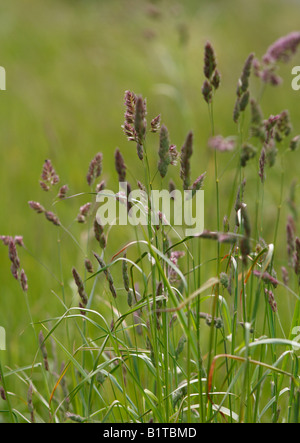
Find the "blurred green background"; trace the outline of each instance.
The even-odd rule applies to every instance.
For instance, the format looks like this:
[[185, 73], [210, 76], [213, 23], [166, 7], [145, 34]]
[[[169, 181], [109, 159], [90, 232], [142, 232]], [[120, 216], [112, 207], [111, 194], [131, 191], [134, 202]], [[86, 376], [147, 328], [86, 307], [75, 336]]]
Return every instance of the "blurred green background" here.
[[[29, 279], [29, 298], [34, 320], [41, 320], [61, 312], [61, 306], [53, 292], [58, 293], [59, 285], [45, 267], [60, 275], [60, 264], [58, 258], [57, 229], [28, 208], [28, 199], [50, 206], [51, 198], [41, 190], [38, 183], [44, 160], [50, 158], [61, 178], [61, 184], [69, 184], [72, 194], [89, 191], [85, 178], [90, 160], [99, 150], [104, 154], [104, 177], [109, 188], [115, 187], [117, 178], [114, 168], [114, 152], [117, 145], [121, 150], [128, 166], [130, 180], [143, 178], [134, 145], [126, 141], [121, 128], [124, 112], [123, 99], [125, 90], [129, 89], [147, 98], [149, 119], [160, 113], [169, 130], [171, 141], [180, 148], [190, 128], [196, 136], [192, 170], [193, 179], [207, 170], [205, 189], [205, 226], [214, 229], [215, 202], [213, 160], [206, 146], [210, 131], [206, 102], [202, 100], [201, 89], [203, 81], [203, 48], [207, 40], [211, 41], [216, 51], [222, 84], [214, 102], [216, 132], [227, 136], [237, 133], [232, 118], [236, 85], [246, 58], [253, 50], [259, 59], [273, 41], [299, 27], [300, 3], [292, 0], [188, 0], [184, 1], [104, 0], [11, 0], [0, 5], [0, 65], [5, 67], [7, 75], [7, 91], [0, 93], [0, 184], [1, 188], [0, 201], [1, 213], [0, 234], [23, 235], [27, 248], [40, 259], [44, 267], [24, 251], [20, 251], [21, 260]], [[11, 365], [33, 361], [26, 339], [29, 321], [22, 292], [11, 276], [6, 247], [0, 245], [0, 324], [6, 328], [8, 349], [4, 358]], [[300, 63], [300, 53], [288, 64], [279, 68], [285, 83], [277, 88], [267, 88], [262, 105], [265, 116], [289, 109], [296, 133], [300, 132], [300, 94], [291, 89], [291, 67]], [[262, 234], [268, 242], [273, 240], [274, 218], [279, 197], [279, 169], [276, 165], [268, 174], [265, 198], [265, 230]], [[76, 247], [63, 233], [62, 240], [66, 240], [62, 253], [65, 281], [70, 281], [72, 265], [82, 266]], [[226, 213], [236, 163], [230, 163], [220, 181], [221, 197], [221, 217]], [[80, 205], [86, 202], [86, 196], [78, 199], [61, 203], [55, 209], [67, 227], [76, 216]], [[250, 206], [255, 203], [257, 164], [252, 163], [246, 173], [248, 181], [245, 198]], [[299, 152], [287, 157], [286, 187], [298, 174]], [[125, 242], [124, 232], [112, 237], [109, 250], [112, 256]], [[280, 246], [285, 260], [285, 204], [279, 232]], [[152, 137], [151, 153], [153, 169], [157, 161], [157, 138]], [[259, 91], [259, 83], [252, 78], [251, 90], [255, 97]], [[81, 227], [72, 224], [72, 234], [80, 237]], [[231, 157], [226, 154], [221, 160], [221, 172]], [[173, 172], [173, 179], [178, 182], [178, 167]]]

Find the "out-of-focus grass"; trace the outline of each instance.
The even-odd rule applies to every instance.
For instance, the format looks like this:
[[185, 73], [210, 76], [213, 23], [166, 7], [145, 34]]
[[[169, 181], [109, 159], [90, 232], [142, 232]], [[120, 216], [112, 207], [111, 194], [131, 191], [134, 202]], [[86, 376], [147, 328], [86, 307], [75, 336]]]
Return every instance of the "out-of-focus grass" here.
[[[212, 159], [206, 144], [209, 133], [207, 110], [201, 94], [203, 59], [203, 46], [207, 39], [213, 43], [218, 57], [218, 65], [222, 75], [222, 84], [215, 101], [216, 131], [228, 136], [236, 131], [232, 118], [236, 84], [246, 57], [253, 50], [259, 58], [275, 39], [297, 28], [300, 6], [294, 1], [263, 0], [189, 1], [184, 2], [164, 1], [149, 2], [137, 0], [83, 1], [30, 0], [26, 2], [11, 1], [0, 6], [0, 62], [7, 70], [7, 91], [0, 94], [1, 173], [0, 178], [1, 234], [22, 234], [29, 249], [37, 256], [41, 256], [44, 264], [59, 274], [58, 247], [52, 238], [57, 238], [57, 229], [29, 210], [27, 200], [45, 201], [46, 196], [39, 188], [38, 181], [44, 159], [51, 158], [64, 183], [69, 183], [72, 193], [88, 191], [85, 178], [89, 162], [96, 152], [102, 151], [104, 156], [104, 178], [111, 187], [116, 181], [113, 153], [117, 145], [122, 150], [132, 178], [140, 172], [134, 145], [128, 144], [121, 130], [123, 115], [123, 94], [127, 88], [148, 97], [148, 114], [155, 117], [160, 111], [170, 133], [171, 141], [180, 147], [189, 128], [195, 131], [195, 148], [192, 173], [195, 178], [206, 169], [207, 175], [205, 186], [206, 227], [214, 229], [215, 200]], [[7, 329], [8, 349], [4, 357], [11, 366], [20, 362], [31, 363], [30, 343], [26, 340], [29, 320], [24, 314], [25, 306], [22, 293], [10, 274], [7, 250], [0, 246], [0, 267], [1, 296], [0, 324]], [[49, 289], [59, 290], [59, 286], [43, 267], [26, 254], [21, 254], [22, 263], [28, 273], [30, 289], [29, 295], [33, 316], [42, 319], [55, 314], [57, 304]], [[292, 63], [280, 69], [285, 83], [277, 89], [267, 89], [262, 106], [266, 116], [289, 108], [296, 132], [300, 127], [299, 94], [290, 88], [292, 64], [299, 64], [300, 54]], [[266, 215], [264, 236], [269, 243], [273, 238], [274, 209], [279, 197], [278, 177], [280, 172], [276, 166], [268, 174], [265, 204], [273, 208]], [[227, 212], [227, 194], [231, 187], [231, 164], [220, 182], [221, 198], [221, 217]], [[57, 209], [63, 221], [76, 216], [79, 205], [86, 201], [82, 199], [60, 204]], [[253, 169], [249, 176], [245, 199], [253, 207], [255, 195], [254, 178], [256, 173]], [[63, 252], [64, 269], [69, 270], [74, 264], [75, 247], [70, 243], [69, 249]], [[297, 152], [288, 165], [287, 185], [298, 173]], [[124, 237], [115, 235], [109, 245], [112, 253], [124, 243]], [[279, 240], [283, 250], [285, 237], [284, 225], [285, 209], [280, 223]], [[253, 93], [258, 94], [258, 84], [253, 79], [251, 86]]]

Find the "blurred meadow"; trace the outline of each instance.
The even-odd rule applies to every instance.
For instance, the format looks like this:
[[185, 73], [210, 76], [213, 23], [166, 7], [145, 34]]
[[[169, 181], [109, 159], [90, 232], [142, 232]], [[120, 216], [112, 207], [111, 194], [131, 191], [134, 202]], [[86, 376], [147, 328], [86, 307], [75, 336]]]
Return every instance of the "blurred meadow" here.
[[[0, 65], [6, 67], [7, 91], [0, 91], [0, 204], [1, 210], [0, 235], [23, 235], [27, 251], [20, 250], [20, 259], [28, 277], [29, 290], [28, 294], [32, 317], [36, 322], [62, 315], [59, 281], [64, 280], [68, 306], [71, 302], [74, 287], [71, 271], [73, 266], [82, 266], [82, 258], [76, 245], [63, 230], [58, 237], [58, 229], [29, 209], [28, 200], [35, 200], [51, 207], [52, 199], [38, 186], [44, 160], [51, 159], [61, 179], [61, 184], [69, 184], [71, 195], [89, 191], [86, 176], [91, 159], [99, 151], [103, 153], [103, 177], [109, 189], [116, 189], [117, 179], [114, 164], [115, 147], [120, 148], [128, 168], [128, 178], [134, 188], [143, 175], [134, 144], [128, 142], [121, 128], [124, 118], [124, 92], [129, 89], [147, 98], [148, 114], [151, 119], [160, 113], [169, 131], [171, 141], [180, 149], [189, 130], [194, 131], [194, 149], [192, 165], [192, 178], [207, 172], [205, 183], [205, 229], [216, 230], [215, 182], [213, 154], [206, 145], [211, 133], [207, 106], [202, 97], [204, 44], [209, 40], [214, 47], [221, 76], [221, 85], [214, 100], [215, 132], [225, 137], [236, 134], [236, 125], [232, 119], [237, 81], [247, 57], [253, 51], [259, 60], [273, 41], [299, 28], [300, 3], [292, 0], [188, 0], [184, 2], [165, 0], [148, 1], [140, 0], [32, 0], [24, 1], [11, 0], [0, 5]], [[12, 368], [32, 364], [37, 349], [32, 332], [23, 294], [18, 283], [12, 278], [6, 248], [0, 244], [0, 323], [7, 331], [7, 352], [1, 352], [2, 365]], [[289, 63], [280, 65], [279, 73], [283, 79], [283, 84], [275, 88], [267, 85], [261, 105], [265, 117], [289, 109], [295, 135], [300, 133], [300, 93], [291, 89], [291, 68], [300, 63], [300, 51]], [[277, 209], [280, 199], [280, 163], [267, 170], [264, 199], [264, 218], [262, 236], [268, 244], [273, 241]], [[285, 159], [286, 174], [282, 208], [278, 233], [276, 270], [286, 263], [286, 223], [290, 185], [299, 175], [299, 152], [289, 152]], [[236, 164], [226, 152], [220, 159], [220, 218], [227, 214], [229, 199], [235, 199], [232, 189]], [[74, 223], [80, 205], [86, 203], [87, 196], [58, 202], [54, 210], [76, 238], [83, 240], [86, 233], [79, 224]], [[288, 335], [294, 302], [284, 289], [278, 288], [277, 300], [282, 326]], [[106, 253], [107, 261], [132, 238], [132, 230], [113, 227]], [[256, 206], [257, 162], [247, 165], [245, 197], [250, 213]], [[148, 147], [151, 166], [154, 170], [157, 162], [158, 140], [154, 137]], [[256, 98], [260, 92], [260, 82], [252, 75], [250, 83], [251, 94]], [[205, 241], [203, 254], [209, 258], [214, 256], [215, 246]], [[174, 168], [171, 175], [175, 183], [180, 184], [178, 168]], [[96, 293], [92, 309], [101, 310], [101, 302]], [[9, 390], [14, 393], [18, 382], [10, 378]], [[120, 274], [112, 269], [118, 287], [122, 286]], [[209, 278], [213, 274], [210, 264], [203, 271]], [[0, 422], [7, 418], [0, 413]]]

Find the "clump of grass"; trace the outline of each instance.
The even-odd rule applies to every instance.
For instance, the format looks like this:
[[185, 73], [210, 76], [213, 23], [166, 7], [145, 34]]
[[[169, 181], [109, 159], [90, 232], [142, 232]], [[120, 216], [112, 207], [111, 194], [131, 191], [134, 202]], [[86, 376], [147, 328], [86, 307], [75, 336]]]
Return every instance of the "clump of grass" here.
[[[60, 284], [61, 296], [52, 291], [59, 301], [62, 312], [46, 319], [33, 318], [27, 298], [30, 319], [36, 338], [30, 366], [13, 370], [0, 366], [0, 394], [10, 421], [47, 422], [146, 422], [169, 423], [216, 422], [299, 422], [299, 379], [297, 357], [298, 344], [293, 333], [300, 324], [299, 264], [300, 251], [295, 200], [295, 187], [291, 190], [288, 205], [291, 210], [286, 225], [287, 253], [277, 250], [277, 236], [282, 235], [280, 222], [284, 191], [284, 160], [287, 155], [297, 155], [298, 136], [294, 135], [288, 111], [264, 118], [261, 97], [254, 97], [251, 86], [252, 70], [264, 83], [278, 84], [275, 75], [277, 61], [288, 61], [300, 41], [296, 33], [272, 45], [263, 59], [262, 69], [252, 53], [246, 60], [235, 93], [234, 120], [237, 124], [237, 134], [216, 135], [213, 106], [221, 78], [212, 44], [206, 43], [204, 50], [204, 69], [203, 98], [208, 107], [211, 135], [206, 143], [214, 160], [214, 174], [199, 171], [198, 178], [192, 179], [192, 160], [196, 145], [194, 131], [190, 130], [184, 139], [180, 153], [169, 139], [169, 134], [160, 114], [148, 120], [146, 99], [130, 91], [125, 92], [125, 118], [123, 130], [128, 141], [135, 144], [141, 167], [134, 175], [126, 163], [133, 151], [117, 148], [114, 155], [118, 182], [126, 182], [128, 170], [146, 196], [143, 201], [129, 200], [131, 185], [127, 182], [127, 212], [138, 209], [147, 215], [147, 226], [104, 226], [97, 215], [96, 194], [106, 188], [105, 180], [99, 181], [106, 163], [102, 153], [97, 153], [89, 164], [86, 177], [88, 192], [72, 195], [68, 185], [57, 189], [59, 178], [50, 160], [44, 163], [40, 185], [52, 198], [56, 209], [32, 200], [28, 204], [35, 213], [44, 215], [56, 227], [61, 251], [63, 236], [68, 235], [79, 251], [71, 270], [61, 268]], [[216, 214], [216, 227], [209, 226], [198, 236], [185, 236], [184, 227], [173, 226], [161, 210], [158, 215], [159, 225], [153, 224], [151, 216], [154, 210], [149, 193], [155, 186], [173, 191], [173, 200], [180, 181], [184, 191], [191, 191], [192, 197], [210, 181], [215, 181], [216, 193], [212, 204]], [[269, 177], [280, 157], [280, 198], [274, 223], [273, 240], [267, 243], [264, 237], [270, 237], [263, 224], [263, 214], [270, 209], [264, 201]], [[17, 251], [18, 246], [26, 252], [23, 238], [3, 235], [1, 239], [8, 252], [13, 274], [27, 297], [28, 280]], [[238, 158], [232, 184], [232, 196], [223, 194], [222, 182], [226, 176], [219, 173], [219, 163]], [[61, 204], [78, 199], [83, 195], [93, 200], [77, 207], [72, 224], [67, 225], [58, 213]], [[116, 230], [129, 230], [132, 241], [121, 243], [118, 250], [110, 251], [110, 238]], [[292, 307], [290, 325], [282, 325], [280, 300], [284, 295]], [[26, 388], [23, 394], [14, 395], [7, 387], [12, 376], [18, 376]], [[256, 189], [247, 186], [255, 170]], [[223, 201], [228, 205], [221, 225]], [[62, 284], [64, 274], [69, 276], [70, 285]], [[74, 232], [76, 228], [84, 231], [78, 240]], [[123, 200], [117, 193], [109, 198]], [[22, 395], [28, 399], [19, 402]], [[251, 200], [257, 201], [254, 209]]]

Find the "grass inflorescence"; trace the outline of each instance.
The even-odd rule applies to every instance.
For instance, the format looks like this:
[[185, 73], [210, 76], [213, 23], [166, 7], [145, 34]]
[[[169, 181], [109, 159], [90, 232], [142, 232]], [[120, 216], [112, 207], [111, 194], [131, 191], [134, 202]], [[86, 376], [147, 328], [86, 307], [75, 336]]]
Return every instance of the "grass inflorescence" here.
[[[280, 422], [299, 422], [298, 334], [300, 327], [299, 277], [300, 273], [300, 242], [297, 232], [297, 213], [295, 201], [295, 186], [291, 189], [288, 203], [290, 210], [286, 225], [286, 251], [277, 250], [277, 245], [285, 185], [285, 155], [297, 155], [299, 136], [293, 132], [289, 114], [285, 109], [277, 115], [263, 116], [263, 94], [255, 97], [251, 89], [251, 76], [256, 75], [263, 86], [276, 87], [280, 82], [276, 73], [278, 62], [288, 62], [300, 40], [297, 32], [273, 44], [260, 63], [252, 52], [247, 58], [238, 81], [234, 99], [233, 120], [236, 125], [236, 134], [215, 134], [217, 119], [213, 106], [221, 89], [221, 76], [215, 52], [211, 43], [206, 43], [204, 50], [204, 79], [202, 94], [207, 106], [211, 133], [208, 141], [197, 141], [193, 129], [183, 136], [179, 152], [160, 114], [148, 119], [147, 100], [128, 89], [125, 93], [125, 120], [122, 127], [129, 144], [123, 149], [115, 148], [116, 184], [127, 182], [127, 188], [107, 198], [113, 198], [129, 213], [137, 209], [146, 215], [147, 225], [123, 226], [116, 224], [107, 227], [96, 215], [98, 206], [96, 199], [97, 192], [105, 192], [106, 184], [102, 178], [106, 160], [100, 151], [87, 166], [86, 180], [89, 190], [72, 196], [69, 185], [58, 186], [60, 180], [50, 160], [45, 160], [40, 181], [41, 189], [53, 197], [52, 203], [29, 201], [29, 206], [42, 222], [54, 225], [50, 235], [57, 235], [60, 252], [67, 236], [74, 242], [78, 254], [71, 269], [66, 269], [60, 262], [60, 295], [49, 287], [49, 294], [58, 300], [60, 311], [45, 319], [33, 317], [30, 305], [31, 286], [18, 254], [29, 252], [22, 237], [1, 236], [3, 246], [7, 248], [13, 277], [19, 282], [26, 301], [33, 336], [29, 365], [17, 368], [0, 367], [1, 412], [9, 421], [42, 422], [131, 422], [135, 423]], [[170, 190], [175, 204], [176, 190], [191, 191], [191, 199], [210, 182], [215, 184], [214, 205], [216, 218], [206, 222], [205, 230], [197, 236], [185, 236], [183, 227], [177, 226], [160, 211], [156, 214], [159, 224], [153, 224], [153, 206], [150, 194], [153, 189]], [[281, 170], [279, 189], [280, 201], [275, 209], [273, 241], [268, 243], [263, 237], [264, 212], [270, 209], [264, 198], [269, 176], [279, 162]], [[203, 165], [193, 178], [193, 152], [205, 143], [213, 159], [214, 175], [209, 174], [210, 168]], [[73, 220], [67, 222], [57, 214], [62, 206], [83, 197], [89, 200], [79, 205]], [[231, 176], [231, 195], [223, 194], [222, 183], [224, 160], [236, 162], [236, 167]], [[116, 230], [130, 232], [131, 240], [121, 244], [117, 250], [110, 250], [110, 239]], [[285, 297], [290, 307], [289, 324], [282, 322], [280, 297]], [[140, 169], [133, 174], [128, 162], [132, 155], [138, 155]], [[135, 186], [146, 195], [143, 201], [129, 198]], [[20, 382], [20, 392], [12, 392], [8, 387], [15, 376]], [[80, 227], [82, 234], [76, 239], [73, 227]], [[227, 213], [221, 214], [225, 203]]]

